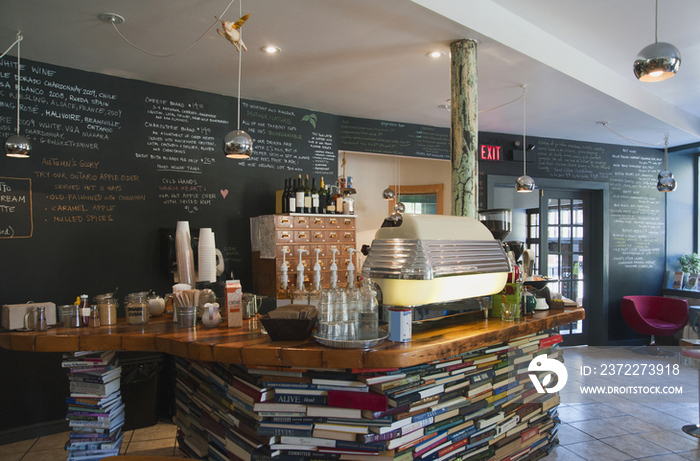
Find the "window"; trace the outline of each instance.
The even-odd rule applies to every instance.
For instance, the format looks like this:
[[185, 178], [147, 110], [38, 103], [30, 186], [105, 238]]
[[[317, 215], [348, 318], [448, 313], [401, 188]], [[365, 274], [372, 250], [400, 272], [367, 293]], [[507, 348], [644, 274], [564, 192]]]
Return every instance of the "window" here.
[[[405, 213], [416, 214], [432, 214], [443, 215], [443, 196], [444, 184], [434, 184], [432, 185], [406, 186], [390, 186], [397, 194], [400, 200], [405, 206]], [[389, 201], [389, 215], [393, 212], [394, 206], [397, 200], [393, 199]]]

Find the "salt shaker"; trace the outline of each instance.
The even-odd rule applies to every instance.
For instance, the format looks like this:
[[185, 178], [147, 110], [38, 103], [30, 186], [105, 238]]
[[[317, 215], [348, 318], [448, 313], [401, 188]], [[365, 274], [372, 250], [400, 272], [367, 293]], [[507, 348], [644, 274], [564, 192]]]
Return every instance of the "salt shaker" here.
[[45, 306], [40, 306], [35, 308], [35, 322], [34, 327], [35, 331], [46, 331], [48, 328], [45, 311]]

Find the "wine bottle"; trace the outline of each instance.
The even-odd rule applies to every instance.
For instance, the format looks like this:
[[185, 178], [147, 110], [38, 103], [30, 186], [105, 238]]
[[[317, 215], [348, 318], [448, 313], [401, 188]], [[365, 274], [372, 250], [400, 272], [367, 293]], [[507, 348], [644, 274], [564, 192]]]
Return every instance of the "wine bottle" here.
[[316, 187], [316, 179], [312, 177], [311, 199], [312, 203], [311, 204], [311, 213], [318, 214], [320, 213], [319, 209], [320, 205], [320, 195], [318, 190]]
[[308, 174], [305, 175], [304, 192], [304, 213], [311, 213], [312, 203], [312, 197]]
[[327, 201], [326, 207], [328, 215], [329, 214], [335, 214], [336, 210], [336, 204], [334, 198], [334, 196], [332, 192], [333, 186], [329, 185], [327, 188], [327, 195], [326, 193]]
[[323, 214], [327, 213], [327, 190], [326, 190], [323, 177], [321, 177], [319, 195], [319, 213]]
[[287, 196], [288, 204], [287, 208], [287, 212], [291, 213], [296, 212], [296, 194], [295, 192], [297, 184], [296, 180], [290, 177], [290, 187]]
[[296, 213], [304, 213], [304, 189], [301, 174], [298, 175], [297, 186], [295, 191], [296, 201]]
[[288, 198], [289, 186], [289, 182], [288, 178], [285, 178], [284, 183], [284, 188], [281, 195], [281, 213], [287, 213], [288, 211], [288, 204], [289, 206]]
[[338, 214], [343, 214], [344, 210], [343, 209], [343, 196], [340, 188], [338, 188], [336, 193], [333, 198], [333, 199], [335, 203], [335, 213]]

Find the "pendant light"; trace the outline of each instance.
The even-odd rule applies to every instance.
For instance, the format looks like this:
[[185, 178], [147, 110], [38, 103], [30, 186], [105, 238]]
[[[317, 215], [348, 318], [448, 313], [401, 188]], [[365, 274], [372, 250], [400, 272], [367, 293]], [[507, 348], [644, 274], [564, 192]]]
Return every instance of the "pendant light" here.
[[662, 42], [658, 42], [658, 0], [656, 0], [655, 31], [655, 42], [640, 51], [634, 63], [633, 67], [635, 76], [642, 82], [656, 82], [665, 80], [674, 76], [680, 68], [681, 60], [681, 56], [679, 51], [673, 44]]
[[523, 143], [522, 141], [523, 149], [523, 175], [516, 179], [516, 191], [520, 193], [528, 193], [533, 191], [535, 187], [535, 182], [526, 172], [526, 153], [527, 149], [526, 136], [526, 106], [525, 102], [526, 86], [522, 84], [523, 94], [522, 98], [523, 102]]
[[6, 156], [18, 158], [29, 158], [31, 150], [31, 145], [29, 141], [26, 137], [20, 135], [20, 104], [21, 82], [21, 68], [20, 47], [20, 43], [23, 38], [20, 32], [18, 32], [16, 41], [17, 47], [17, 96], [16, 100], [17, 112], [17, 122], [16, 135], [10, 136], [5, 143], [5, 148]]
[[[388, 201], [393, 200], [396, 196], [396, 194], [394, 190], [389, 186], [382, 192], [382, 195], [383, 199]], [[396, 182], [396, 171], [397, 167], [396, 163], [396, 159], [394, 159], [394, 168], [395, 184]]]
[[[253, 148], [253, 141], [249, 134], [244, 131], [240, 130], [240, 116], [241, 98], [240, 94], [241, 82], [241, 63], [243, 49], [239, 50], [238, 75], [238, 88], [237, 101], [238, 107], [237, 120], [237, 129], [228, 133], [224, 138], [223, 149], [227, 158], [236, 159], [247, 159], [251, 156]], [[239, 17], [242, 16], [242, 0], [239, 3]], [[241, 44], [242, 42], [242, 28], [239, 30]]]
[[668, 138], [669, 134], [666, 133], [664, 141], [665, 141], [664, 156], [664, 170], [659, 173], [658, 178], [657, 187], [658, 191], [663, 192], [670, 192], [675, 191], [677, 185], [676, 181], [673, 177], [673, 175], [668, 169]]

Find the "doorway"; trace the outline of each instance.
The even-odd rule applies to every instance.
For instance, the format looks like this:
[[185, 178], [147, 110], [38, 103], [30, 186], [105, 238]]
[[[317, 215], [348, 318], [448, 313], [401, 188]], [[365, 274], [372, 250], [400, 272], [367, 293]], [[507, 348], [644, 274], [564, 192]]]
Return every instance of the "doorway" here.
[[[607, 202], [607, 183], [579, 182], [573, 184], [569, 181], [535, 179], [539, 190], [531, 194], [518, 194], [514, 189], [514, 180], [509, 177], [488, 175], [488, 208], [513, 208], [513, 230], [505, 240], [525, 241], [525, 246], [536, 253], [536, 273], [554, 280], [547, 285], [550, 290], [577, 302], [586, 309], [585, 319], [559, 328], [564, 340], [563, 345], [600, 345], [606, 340], [600, 336], [606, 326], [607, 296], [607, 260], [605, 256], [607, 245], [605, 229]], [[592, 331], [589, 325], [596, 325]]]
[[[584, 277], [584, 263], [588, 250], [591, 246], [589, 234], [591, 232], [586, 225], [587, 219], [590, 215], [590, 192], [584, 190], [574, 191], [552, 190], [543, 190], [540, 195], [539, 220], [539, 260], [540, 273], [555, 281], [548, 284], [550, 290], [576, 302], [585, 307], [588, 300], [586, 296], [587, 286]], [[558, 327], [564, 339], [564, 346], [588, 345], [588, 322], [583, 319], [574, 323]]]

